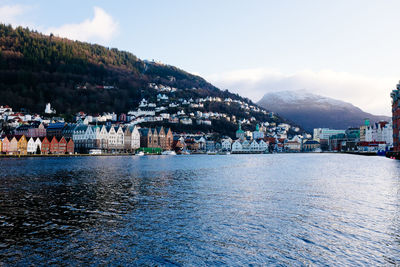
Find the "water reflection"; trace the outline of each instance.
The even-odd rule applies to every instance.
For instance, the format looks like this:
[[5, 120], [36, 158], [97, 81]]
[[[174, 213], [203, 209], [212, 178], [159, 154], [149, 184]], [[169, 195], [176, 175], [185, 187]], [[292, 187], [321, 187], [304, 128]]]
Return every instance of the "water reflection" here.
[[116, 157], [25, 159], [5, 159], [0, 161], [0, 262], [11, 265], [60, 264], [65, 265], [102, 264], [124, 265], [128, 264], [165, 265], [177, 264], [210, 265], [278, 264], [291, 265], [347, 265], [400, 264], [399, 219], [399, 183], [400, 163], [388, 159], [338, 155], [232, 155], [225, 156], [141, 157]]

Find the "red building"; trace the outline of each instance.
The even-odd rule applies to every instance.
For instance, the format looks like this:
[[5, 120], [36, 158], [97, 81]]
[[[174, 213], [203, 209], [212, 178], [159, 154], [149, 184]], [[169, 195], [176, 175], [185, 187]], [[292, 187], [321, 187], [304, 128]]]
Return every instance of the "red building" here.
[[399, 132], [400, 122], [400, 104], [399, 100], [400, 96], [399, 89], [400, 91], [400, 81], [398, 85], [397, 83], [396, 89], [391, 92], [392, 104], [392, 110], [393, 130], [393, 151], [396, 152], [400, 152]]
[[72, 139], [72, 138], [67, 141], [66, 152], [68, 154], [74, 154], [74, 143]]
[[46, 138], [48, 137], [45, 137], [41, 138], [41, 154], [49, 154], [50, 150], [50, 141]]
[[57, 154], [66, 154], [67, 150], [67, 142], [65, 138], [63, 137], [59, 138], [58, 139], [58, 150]]
[[52, 139], [51, 138], [50, 147], [50, 153], [53, 154], [59, 154], [59, 143], [56, 137], [54, 135]]

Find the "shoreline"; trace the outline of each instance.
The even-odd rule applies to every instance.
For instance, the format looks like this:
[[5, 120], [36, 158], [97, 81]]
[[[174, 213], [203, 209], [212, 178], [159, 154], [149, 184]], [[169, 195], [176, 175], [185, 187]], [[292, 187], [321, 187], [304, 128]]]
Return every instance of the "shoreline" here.
[[[43, 154], [45, 155], [40, 154], [14, 155], [0, 154], [0, 159], [3, 158], [41, 158], [62, 157], [99, 157], [104, 156], [102, 157], [111, 156], [138, 156], [133, 153], [104, 153], [102, 154]], [[380, 156], [375, 153], [368, 153], [346, 152], [335, 152], [328, 151], [324, 152], [292, 152], [270, 153], [232, 153], [229, 155], [239, 155], [272, 154], [270, 155], [277, 154], [346, 154], [364, 156]], [[194, 152], [189, 155], [210, 155], [208, 156], [222, 155], [226, 156], [226, 154], [209, 154], [201, 152]], [[162, 154], [150, 153], [143, 156], [163, 156]], [[386, 155], [387, 158], [390, 158], [390, 156]], [[176, 154], [179, 155], [186, 155], [184, 154]]]

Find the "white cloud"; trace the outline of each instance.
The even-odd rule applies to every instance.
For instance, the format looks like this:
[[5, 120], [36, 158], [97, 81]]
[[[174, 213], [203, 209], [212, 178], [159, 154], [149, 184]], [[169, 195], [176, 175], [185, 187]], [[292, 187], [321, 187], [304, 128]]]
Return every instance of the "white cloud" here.
[[28, 12], [31, 8], [30, 6], [22, 5], [16, 4], [18, 5], [6, 5], [0, 6], [0, 22], [6, 24], [10, 24], [14, 26], [20, 26], [18, 25], [27, 26], [25, 25], [28, 24], [23, 22], [23, 15]]
[[118, 31], [118, 22], [115, 21], [112, 16], [105, 12], [102, 8], [94, 7], [94, 17], [91, 19], [87, 19], [80, 23], [74, 24], [66, 24], [59, 27], [52, 27], [47, 29], [46, 32], [48, 34], [52, 33], [59, 36], [64, 37], [75, 40], [95, 42], [106, 42], [111, 40], [115, 35]]
[[329, 70], [315, 71], [305, 70], [290, 74], [285, 74], [276, 70], [259, 68], [261, 69], [248, 69], [207, 76], [208, 80], [221, 89], [228, 89], [233, 92], [238, 93], [255, 101], [259, 101], [265, 93], [286, 90], [305, 90], [309, 92], [349, 102], [370, 113], [382, 115], [391, 115], [391, 100], [389, 95], [391, 90], [396, 87], [397, 77], [376, 77], [350, 74], [345, 72], [336, 72]]

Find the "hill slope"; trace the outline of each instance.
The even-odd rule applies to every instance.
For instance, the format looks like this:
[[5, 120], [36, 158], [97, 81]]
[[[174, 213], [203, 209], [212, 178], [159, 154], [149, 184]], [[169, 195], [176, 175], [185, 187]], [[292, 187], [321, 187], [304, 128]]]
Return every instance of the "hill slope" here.
[[[85, 110], [89, 112], [112, 111], [120, 112], [125, 111], [138, 103], [141, 97], [147, 97], [153, 93], [147, 86], [152, 82], [159, 83], [183, 89], [196, 87], [201, 89], [191, 91], [192, 95], [207, 95], [225, 97], [239, 97], [227, 92], [222, 92], [200, 77], [190, 74], [175, 67], [141, 60], [129, 52], [125, 52], [96, 45], [45, 35], [19, 27], [14, 29], [10, 26], [0, 25], [0, 91], [2, 95], [2, 102], [17, 108], [23, 107], [36, 112], [41, 111], [46, 102], [51, 102], [56, 109], [65, 112], [75, 112], [79, 110]], [[105, 91], [97, 88], [102, 85], [114, 86], [120, 90]], [[87, 90], [74, 90], [81, 85], [86, 85]]]
[[372, 121], [387, 120], [391, 119], [386, 116], [377, 116], [363, 111], [359, 108], [349, 103], [334, 99], [299, 91], [280, 91], [282, 92], [277, 92], [265, 94], [263, 98], [257, 103], [261, 106], [293, 121], [303, 126], [305, 130], [310, 131], [314, 128], [324, 127], [338, 129], [345, 129], [349, 127], [357, 127], [363, 124], [364, 119], [368, 118]]
[[[174, 101], [181, 99], [193, 99], [210, 96], [238, 100], [248, 104], [255, 105], [250, 100], [229, 92], [220, 90], [202, 78], [172, 66], [143, 60], [130, 53], [97, 45], [46, 35], [20, 27], [14, 28], [0, 24], [0, 105], [9, 105], [17, 110], [23, 108], [31, 112], [43, 113], [46, 102], [50, 102], [57, 112], [69, 116], [81, 110], [91, 114], [105, 112], [123, 113], [136, 108], [143, 97], [154, 103], [158, 92], [154, 85], [160, 85], [176, 89], [173, 93], [169, 94], [169, 100]], [[271, 117], [266, 113], [245, 110], [235, 103], [227, 104], [221, 103], [207, 103], [202, 111], [223, 112], [230, 115], [234, 115], [237, 119], [249, 119], [253, 117], [259, 122], [271, 121], [280, 122], [286, 121], [279, 117]], [[235, 130], [236, 124], [231, 123], [230, 128]]]

